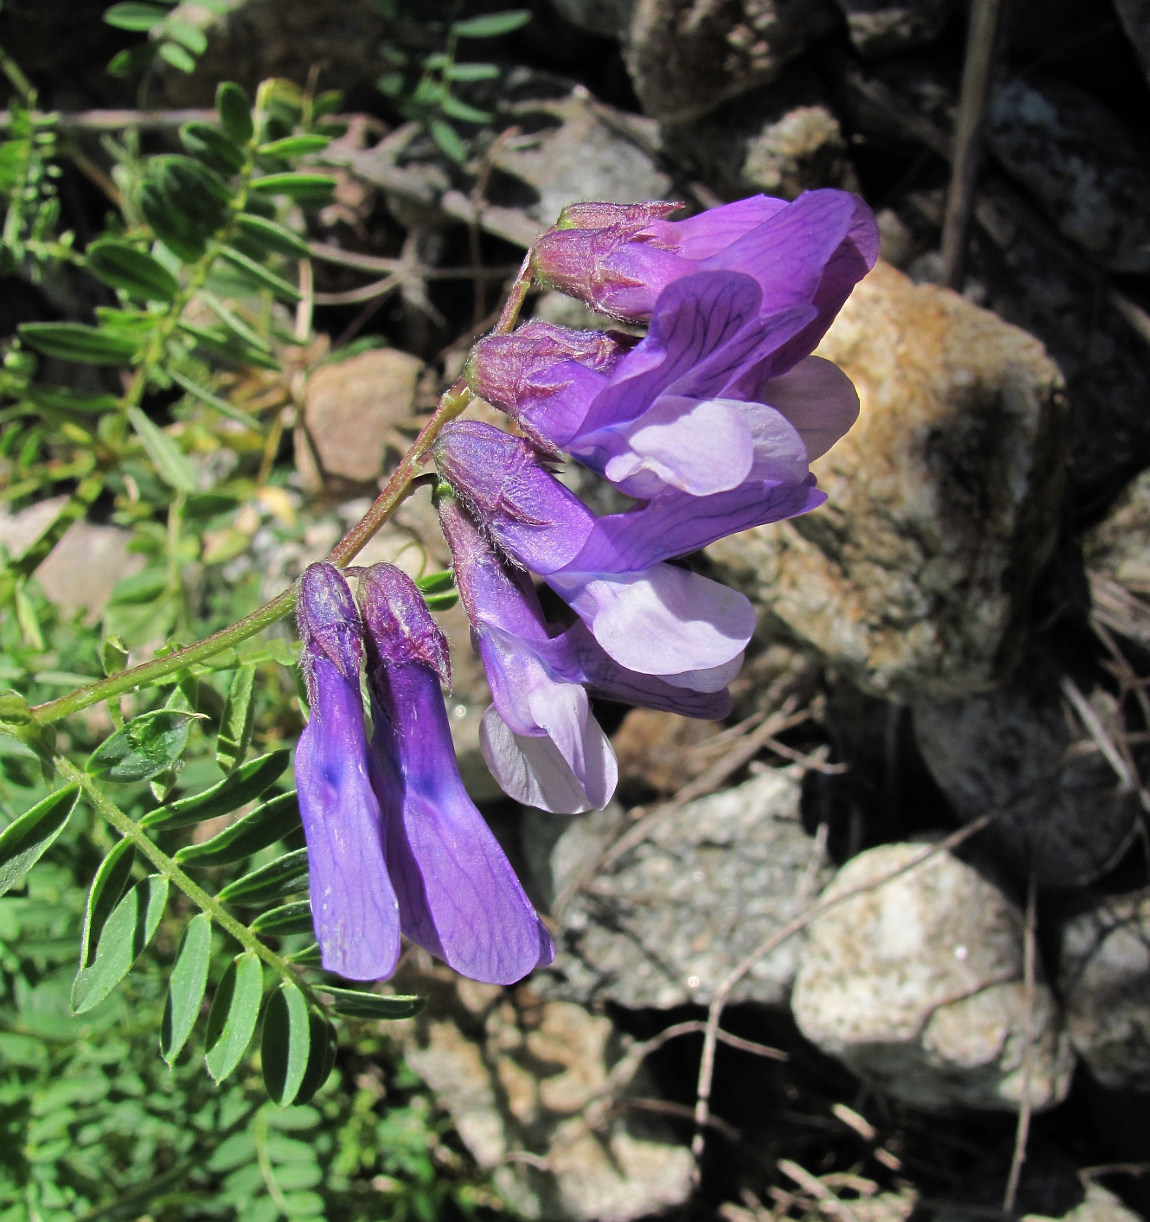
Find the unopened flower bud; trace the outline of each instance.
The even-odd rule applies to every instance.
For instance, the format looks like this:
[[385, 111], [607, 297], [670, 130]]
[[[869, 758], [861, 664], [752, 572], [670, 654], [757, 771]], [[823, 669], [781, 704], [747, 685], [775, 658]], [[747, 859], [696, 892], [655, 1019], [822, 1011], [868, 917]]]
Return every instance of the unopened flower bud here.
[[622, 230], [629, 236], [637, 234], [655, 220], [664, 218], [685, 205], [678, 202], [658, 201], [621, 204], [598, 201], [586, 201], [569, 204], [561, 210], [555, 229], [601, 229], [610, 228]]

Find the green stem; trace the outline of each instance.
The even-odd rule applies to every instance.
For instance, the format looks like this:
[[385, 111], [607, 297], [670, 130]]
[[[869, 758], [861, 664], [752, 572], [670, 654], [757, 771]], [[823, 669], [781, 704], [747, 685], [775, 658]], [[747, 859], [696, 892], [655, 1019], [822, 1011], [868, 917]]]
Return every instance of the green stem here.
[[236, 918], [229, 913], [219, 901], [198, 884], [170, 857], [160, 849], [141, 827], [107, 797], [92, 777], [77, 767], [65, 757], [57, 756], [54, 761], [58, 774], [71, 783], [78, 785], [97, 812], [125, 838], [131, 841], [137, 849], [168, 881], [176, 886], [221, 928], [283, 978], [301, 987], [310, 995], [311, 989], [281, 956], [273, 951]]

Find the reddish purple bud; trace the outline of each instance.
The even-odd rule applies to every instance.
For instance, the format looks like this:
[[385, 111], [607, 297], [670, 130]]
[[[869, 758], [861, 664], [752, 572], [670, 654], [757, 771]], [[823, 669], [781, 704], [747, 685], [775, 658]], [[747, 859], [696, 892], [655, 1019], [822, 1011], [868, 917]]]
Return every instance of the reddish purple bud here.
[[464, 369], [469, 388], [477, 396], [518, 418], [522, 411], [564, 389], [572, 379], [563, 367], [568, 361], [598, 372], [608, 373], [637, 340], [612, 332], [573, 330], [539, 320], [532, 320], [512, 333], [489, 335], [479, 340], [472, 349]]
[[363, 604], [363, 618], [373, 646], [373, 654], [386, 665], [397, 663], [422, 665], [436, 672], [445, 686], [450, 687], [451, 673], [448, 642], [411, 579], [399, 569], [385, 564], [378, 564], [369, 569], [362, 580], [360, 593]]

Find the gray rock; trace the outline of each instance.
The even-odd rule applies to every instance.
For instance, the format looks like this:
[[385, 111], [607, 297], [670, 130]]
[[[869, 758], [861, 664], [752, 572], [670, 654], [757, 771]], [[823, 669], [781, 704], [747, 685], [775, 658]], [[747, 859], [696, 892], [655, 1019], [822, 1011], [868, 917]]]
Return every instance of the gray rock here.
[[657, 127], [652, 121], [621, 112], [593, 99], [585, 89], [524, 69], [510, 73], [501, 115], [524, 133], [495, 147], [492, 165], [530, 187], [534, 199], [517, 201], [541, 227], [553, 224], [564, 206], [576, 200], [640, 201], [668, 197], [672, 181], [656, 164]]
[[322, 489], [342, 494], [376, 484], [388, 465], [388, 457], [397, 458], [409, 445], [419, 383], [425, 367], [417, 357], [395, 349], [374, 349], [359, 353], [346, 360], [321, 366], [308, 380], [301, 421], [295, 435], [295, 459], [304, 487], [313, 493]]
[[1144, 75], [1150, 82], [1150, 0], [1113, 0], [1113, 5], [1136, 54]]
[[1143, 205], [1150, 192], [1150, 174], [1132, 140], [1126, 135], [1116, 117], [1089, 94], [1065, 83], [1013, 80], [1001, 84], [992, 95], [987, 118], [987, 146], [1012, 177], [1027, 187], [1038, 207], [1048, 215], [1060, 232], [1092, 255], [1111, 271], [1136, 273], [1150, 271], [1150, 226]]
[[702, 115], [729, 99], [774, 80], [785, 65], [803, 52], [812, 42], [833, 30], [841, 20], [832, 0], [731, 0], [725, 3], [697, 3], [693, 0], [638, 0], [623, 51], [635, 91], [646, 113], [661, 119], [682, 120]]
[[[423, 974], [403, 985], [433, 996], [422, 1016], [388, 1028], [404, 1044], [406, 1062], [432, 1087], [448, 1110], [462, 1140], [517, 1216], [551, 1222], [627, 1222], [678, 1206], [690, 1195], [692, 1160], [687, 1146], [677, 1143], [663, 1122], [634, 1111], [599, 1104], [607, 1095], [608, 1074], [624, 1052], [609, 1020], [569, 1003], [534, 999], [528, 990], [508, 991], [463, 980], [448, 981], [444, 972], [434, 978]], [[622, 1094], [623, 1099], [651, 1092], [642, 1070]]]
[[683, 123], [664, 123], [661, 128], [663, 147], [677, 164], [686, 164], [694, 174], [722, 195], [733, 198], [759, 191], [791, 199], [805, 190], [829, 185], [856, 190], [857, 186], [840, 127], [813, 74], [792, 72], [771, 87], [723, 106], [713, 114]]
[[1031, 1213], [1022, 1216], [1021, 1222], [1141, 1222], [1141, 1216], [1125, 1206], [1116, 1195], [1092, 1180], [1086, 1182], [1084, 1198], [1079, 1204], [1059, 1215], [1053, 1216]]
[[1062, 930], [1059, 974], [1071, 1040], [1093, 1075], [1104, 1087], [1150, 1092], [1150, 889], [1127, 895], [1107, 897], [1094, 908], [1070, 919]]
[[1028, 1005], [1023, 978], [1023, 925], [1021, 913], [996, 887], [955, 857], [940, 853], [886, 882], [878, 881], [922, 855], [923, 844], [889, 844], [860, 854], [844, 865], [822, 899], [876, 884], [817, 916], [811, 923], [792, 997], [793, 1014], [802, 1033], [823, 1051], [843, 1061], [850, 1069], [906, 1103], [935, 1111], [962, 1106], [1014, 1111], [1024, 1097], [1038, 1110], [1059, 1103], [1069, 1088], [1074, 1059], [1049, 987], [1037, 982], [1032, 1005]]
[[721, 578], [745, 590], [780, 628], [819, 653], [864, 690], [883, 697], [949, 699], [987, 689], [1017, 656], [1019, 628], [1033, 584], [1056, 539], [1066, 464], [1065, 409], [1060, 373], [1035, 339], [947, 290], [915, 284], [881, 262], [855, 291], [818, 350], [848, 372], [860, 393], [861, 415], [853, 430], [813, 467], [830, 503], [805, 517], [748, 531], [709, 548]]
[[602, 36], [620, 39], [626, 35], [634, 14], [636, 0], [552, 0], [552, 5], [561, 16], [577, 27]]
[[227, 80], [239, 82], [253, 94], [260, 81], [276, 77], [305, 83], [314, 65], [322, 65], [318, 87], [347, 89], [373, 81], [380, 73], [379, 45], [388, 36], [388, 26], [370, 0], [317, 0], [301, 5], [281, 3], [277, 0], [229, 0], [228, 11], [221, 16], [189, 0], [180, 5], [179, 17], [208, 34], [208, 47], [197, 72], [190, 74], [171, 69], [159, 60], [159, 75], [164, 96], [170, 106], [212, 105], [216, 81]]
[[[1022, 878], [1033, 872], [1038, 886], [1063, 889], [1086, 885], [1105, 875], [1133, 842], [1139, 819], [1138, 795], [1133, 787], [1120, 781], [1060, 690], [1058, 669], [1041, 655], [1029, 654], [1005, 682], [994, 691], [962, 701], [916, 704], [913, 715], [916, 736], [925, 764], [962, 819], [971, 819], [991, 810], [1003, 812], [984, 834]], [[1089, 695], [1089, 703], [1112, 738], [1121, 737], [1121, 719], [1116, 700], [1101, 689]]]
[[[830, 873], [817, 868], [814, 845], [799, 823], [799, 781], [793, 770], [768, 770], [737, 787], [695, 801], [655, 822], [644, 842], [595, 875], [563, 911], [555, 965], [533, 977], [533, 985], [546, 995], [581, 1001], [609, 1001], [631, 1008], [667, 1008], [686, 1003], [708, 1004], [718, 983], [758, 944], [801, 912], [804, 889], [821, 885]], [[617, 809], [571, 822], [549, 853], [551, 891], [564, 892], [620, 835]], [[732, 1000], [785, 1005], [798, 960], [800, 940], [796, 936], [754, 966], [733, 991]], [[536, 842], [536, 856], [547, 831], [540, 816], [529, 817], [524, 840]]]
[[851, 42], [862, 57], [873, 58], [900, 52], [932, 41], [941, 33], [956, 6], [954, 0], [844, 0], [835, 0], [846, 17]]
[[1137, 595], [1150, 596], [1150, 471], [1144, 471], [1131, 482], [1104, 518], [1083, 536], [1083, 557], [1090, 575], [1099, 575]]

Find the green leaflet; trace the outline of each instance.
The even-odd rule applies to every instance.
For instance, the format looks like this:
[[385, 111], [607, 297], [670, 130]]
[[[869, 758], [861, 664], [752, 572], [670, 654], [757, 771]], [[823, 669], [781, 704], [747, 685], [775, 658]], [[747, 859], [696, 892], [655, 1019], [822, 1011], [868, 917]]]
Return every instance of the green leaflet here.
[[311, 1052], [311, 1017], [305, 997], [297, 986], [285, 980], [269, 998], [264, 1015], [261, 1042], [261, 1063], [265, 1085], [271, 1098], [282, 1107], [291, 1104], [298, 1095], [306, 1073]]
[[207, 983], [211, 951], [211, 921], [207, 913], [198, 913], [188, 924], [170, 977], [168, 995], [161, 1026], [160, 1041], [161, 1053], [168, 1064], [172, 1065], [188, 1039], [200, 1010]]
[[191, 722], [199, 718], [199, 713], [165, 709], [142, 714], [134, 718], [100, 745], [89, 759], [86, 769], [88, 773], [101, 779], [119, 783], [128, 783], [150, 779], [172, 767], [180, 758], [187, 744]]
[[0, 835], [0, 896], [21, 882], [27, 872], [48, 849], [63, 830], [78, 801], [79, 791], [77, 785], [69, 785], [49, 795], [16, 819]]
[[219, 984], [208, 1018], [205, 1061], [209, 1072], [217, 1083], [225, 1079], [235, 1069], [250, 1043], [259, 1015], [263, 978], [262, 966], [253, 951], [245, 951], [237, 956], [229, 966]]
[[71, 990], [71, 1005], [74, 1014], [87, 1012], [106, 998], [126, 975], [153, 937], [163, 914], [168, 892], [168, 880], [159, 875], [151, 875], [129, 890], [118, 903], [105, 924], [92, 963], [78, 971]]
[[290, 748], [281, 748], [244, 764], [223, 781], [200, 793], [181, 798], [143, 816], [140, 826], [165, 830], [189, 825], [229, 813], [264, 793], [283, 774], [290, 758]]

